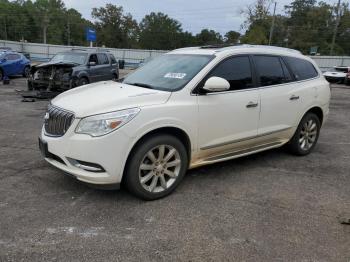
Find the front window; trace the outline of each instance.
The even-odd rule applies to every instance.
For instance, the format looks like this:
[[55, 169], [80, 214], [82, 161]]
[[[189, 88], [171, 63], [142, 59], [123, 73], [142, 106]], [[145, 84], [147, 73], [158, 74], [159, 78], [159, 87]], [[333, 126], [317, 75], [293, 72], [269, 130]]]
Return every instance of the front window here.
[[175, 91], [182, 88], [202, 69], [214, 58], [214, 56], [202, 55], [169, 54], [158, 57], [141, 67], [136, 71], [125, 78], [123, 83], [133, 85], [154, 89], [168, 91]]
[[58, 53], [60, 54], [56, 54], [51, 60], [51, 62], [59, 62], [74, 63], [80, 65], [86, 64], [87, 54], [81, 53]]

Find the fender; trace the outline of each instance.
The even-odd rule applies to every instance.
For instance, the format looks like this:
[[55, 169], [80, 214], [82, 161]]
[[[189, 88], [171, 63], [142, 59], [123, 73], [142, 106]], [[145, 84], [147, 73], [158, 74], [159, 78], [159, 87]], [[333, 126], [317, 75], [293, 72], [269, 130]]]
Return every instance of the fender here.
[[91, 81], [89, 74], [85, 71], [79, 71], [77, 75], [75, 76], [79, 79], [83, 77], [87, 78], [89, 81], [90, 83]]

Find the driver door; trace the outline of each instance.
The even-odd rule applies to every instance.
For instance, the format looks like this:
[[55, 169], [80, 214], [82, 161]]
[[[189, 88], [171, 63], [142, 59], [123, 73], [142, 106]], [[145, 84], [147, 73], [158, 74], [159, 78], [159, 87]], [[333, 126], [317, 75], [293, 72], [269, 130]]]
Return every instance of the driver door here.
[[260, 110], [260, 98], [259, 89], [255, 87], [255, 83], [252, 71], [251, 62], [249, 56], [235, 56], [226, 59], [218, 64], [199, 85], [204, 86], [205, 81], [211, 77], [216, 76], [226, 79], [230, 84], [230, 90], [222, 92], [215, 92], [203, 94], [198, 96], [199, 121], [199, 145], [200, 153], [199, 157], [204, 160], [215, 160], [215, 158], [223, 158], [227, 154], [237, 151], [243, 150], [251, 145], [252, 139], [257, 136]]

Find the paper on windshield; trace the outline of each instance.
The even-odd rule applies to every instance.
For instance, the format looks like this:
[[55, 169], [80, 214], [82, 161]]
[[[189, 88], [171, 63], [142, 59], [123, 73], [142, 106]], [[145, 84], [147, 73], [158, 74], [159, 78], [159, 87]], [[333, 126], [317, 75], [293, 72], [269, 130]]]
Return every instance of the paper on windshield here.
[[165, 73], [164, 78], [166, 78], [181, 79], [183, 79], [186, 75], [186, 73], [176, 73], [170, 72], [166, 74]]

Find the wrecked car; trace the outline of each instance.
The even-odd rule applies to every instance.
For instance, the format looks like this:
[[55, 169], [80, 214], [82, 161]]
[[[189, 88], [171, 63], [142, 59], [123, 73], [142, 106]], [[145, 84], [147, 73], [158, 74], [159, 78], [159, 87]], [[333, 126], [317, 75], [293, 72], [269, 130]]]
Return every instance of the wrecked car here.
[[109, 80], [117, 80], [119, 77], [119, 73], [118, 64], [114, 56], [108, 52], [94, 52], [90, 50], [71, 50], [73, 51], [59, 53], [54, 56], [49, 62], [34, 66], [32, 66], [29, 79], [28, 80], [28, 90], [39, 90], [60, 91], [64, 91], [75, 87], [84, 85], [95, 82]]

